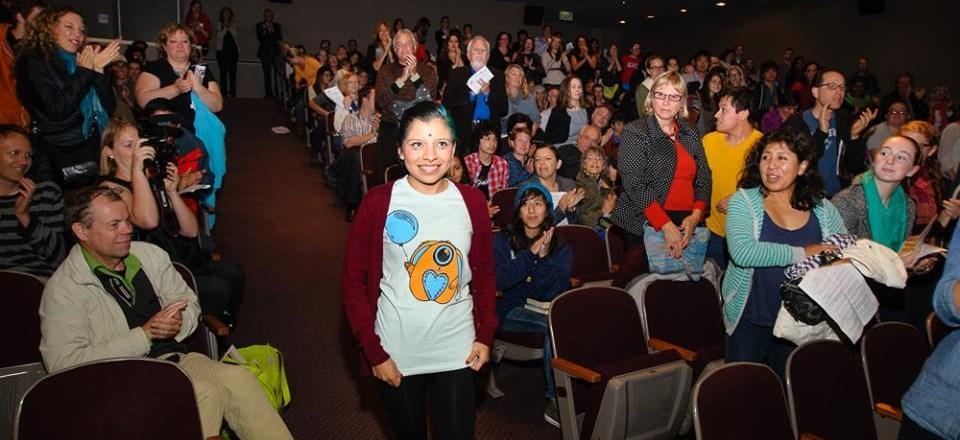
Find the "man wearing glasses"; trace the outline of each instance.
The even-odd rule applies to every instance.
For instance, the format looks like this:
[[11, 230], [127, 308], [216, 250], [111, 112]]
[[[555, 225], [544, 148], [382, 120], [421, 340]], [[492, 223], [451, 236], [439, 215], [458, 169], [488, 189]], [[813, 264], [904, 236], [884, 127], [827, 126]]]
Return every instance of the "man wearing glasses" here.
[[638, 116], [643, 116], [649, 113], [644, 108], [644, 103], [652, 85], [657, 76], [658, 76], [666, 71], [666, 63], [662, 57], [658, 55], [650, 55], [645, 62], [645, 71], [646, 77], [642, 83], [638, 85], [635, 93], [637, 112]]
[[856, 115], [841, 109], [846, 90], [845, 75], [835, 70], [823, 70], [815, 76], [811, 91], [815, 102], [814, 107], [801, 113], [794, 114], [785, 124], [810, 133], [815, 144], [821, 147], [817, 165], [817, 169], [823, 179], [826, 195], [830, 197], [849, 184], [849, 179], [865, 170], [865, 139], [860, 136], [871, 120], [877, 116], [877, 110], [868, 108]]

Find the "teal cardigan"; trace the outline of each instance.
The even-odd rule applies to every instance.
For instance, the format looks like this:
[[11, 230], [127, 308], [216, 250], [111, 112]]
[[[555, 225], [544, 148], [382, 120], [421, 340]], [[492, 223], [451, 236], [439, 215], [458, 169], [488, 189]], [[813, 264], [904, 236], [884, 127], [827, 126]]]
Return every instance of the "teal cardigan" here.
[[[740, 189], [732, 196], [729, 202], [726, 226], [726, 238], [731, 260], [723, 280], [722, 290], [724, 323], [728, 334], [732, 334], [740, 320], [752, 287], [753, 272], [755, 267], [789, 266], [804, 259], [805, 255], [803, 248], [777, 243], [759, 241], [764, 216], [763, 197], [759, 188]], [[846, 228], [837, 208], [824, 198], [813, 210], [821, 226], [821, 236], [825, 238], [833, 234], [846, 232]]]

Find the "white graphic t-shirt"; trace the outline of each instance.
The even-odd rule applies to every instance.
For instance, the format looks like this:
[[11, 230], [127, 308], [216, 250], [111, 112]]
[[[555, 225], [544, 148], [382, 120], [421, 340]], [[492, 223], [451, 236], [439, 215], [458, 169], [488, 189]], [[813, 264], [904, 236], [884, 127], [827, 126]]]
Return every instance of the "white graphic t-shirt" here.
[[464, 368], [475, 338], [473, 319], [473, 304], [468, 285], [471, 279], [468, 257], [473, 230], [467, 207], [457, 187], [451, 183], [440, 194], [428, 195], [415, 191], [404, 178], [395, 182], [383, 235], [383, 267], [375, 328], [385, 350], [392, 358], [403, 376], [448, 371]]

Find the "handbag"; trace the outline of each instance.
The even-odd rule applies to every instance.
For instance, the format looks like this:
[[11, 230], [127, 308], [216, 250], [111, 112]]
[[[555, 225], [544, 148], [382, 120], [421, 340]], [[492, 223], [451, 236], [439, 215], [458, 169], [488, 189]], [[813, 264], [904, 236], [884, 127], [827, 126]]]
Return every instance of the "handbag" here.
[[291, 397], [284, 366], [282, 354], [275, 348], [268, 344], [255, 345], [239, 348], [231, 346], [223, 358], [221, 362], [243, 366], [256, 378], [267, 397], [275, 409], [279, 410], [289, 404]]
[[694, 234], [691, 238], [680, 259], [674, 258], [668, 251], [663, 230], [657, 231], [647, 224], [644, 228], [644, 244], [647, 254], [650, 272], [662, 274], [685, 273], [694, 281], [698, 280], [704, 272], [704, 264], [710, 233], [706, 227], [696, 227]]
[[[827, 320], [827, 315], [822, 308], [805, 293], [799, 285], [803, 278], [801, 277], [796, 277], [783, 282], [780, 287], [780, 295], [782, 300], [783, 308], [795, 319], [805, 324], [813, 326], [821, 323]], [[837, 261], [842, 257], [836, 252], [828, 251], [817, 254], [815, 260], [810, 262], [811, 266], [808, 270], [814, 267], [824, 267]]]

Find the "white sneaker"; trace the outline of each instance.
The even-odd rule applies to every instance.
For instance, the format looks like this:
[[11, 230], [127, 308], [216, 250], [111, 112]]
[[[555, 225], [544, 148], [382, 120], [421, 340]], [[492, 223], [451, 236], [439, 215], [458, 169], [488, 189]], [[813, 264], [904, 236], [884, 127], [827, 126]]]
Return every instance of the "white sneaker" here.
[[558, 405], [556, 398], [548, 398], [547, 405], [544, 414], [544, 420], [551, 425], [557, 428], [560, 428], [560, 421]]

